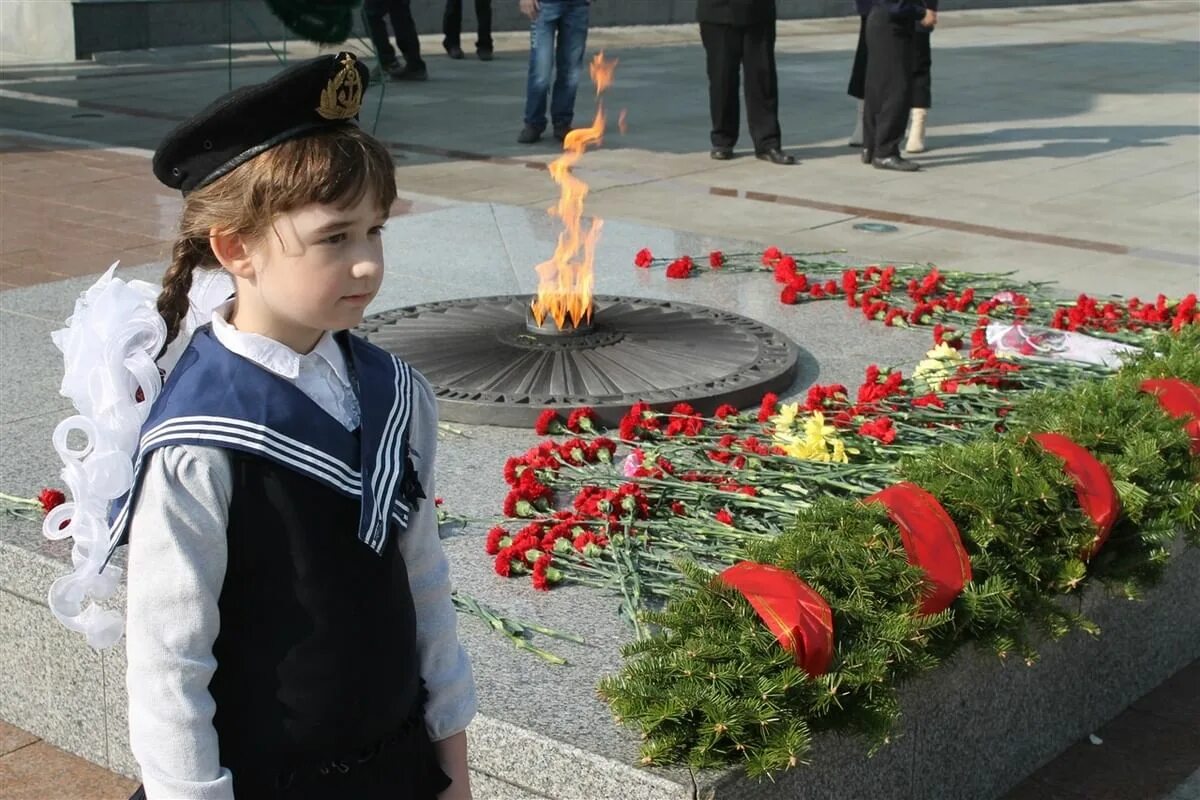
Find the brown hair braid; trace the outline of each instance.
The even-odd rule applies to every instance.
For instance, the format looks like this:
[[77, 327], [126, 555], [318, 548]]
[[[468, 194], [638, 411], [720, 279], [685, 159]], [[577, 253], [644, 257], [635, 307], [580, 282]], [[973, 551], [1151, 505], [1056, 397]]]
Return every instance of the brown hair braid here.
[[157, 307], [167, 326], [167, 337], [164, 347], [177, 337], [182, 321], [189, 311], [188, 298], [194, 269], [220, 267], [208, 241], [213, 229], [260, 240], [277, 216], [313, 204], [332, 204], [344, 209], [354, 206], [369, 193], [377, 200], [380, 209], [387, 214], [397, 196], [393, 162], [384, 144], [354, 126], [346, 126], [277, 145], [209, 184], [185, 195], [177, 239], [173, 247], [171, 264], [164, 274]]

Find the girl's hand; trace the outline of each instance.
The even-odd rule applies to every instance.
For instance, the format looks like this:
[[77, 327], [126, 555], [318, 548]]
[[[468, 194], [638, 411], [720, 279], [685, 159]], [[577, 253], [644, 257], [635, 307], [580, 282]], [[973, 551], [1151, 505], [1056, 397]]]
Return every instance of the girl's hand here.
[[452, 780], [452, 784], [438, 795], [438, 800], [472, 800], [467, 754], [467, 743], [465, 731], [434, 743], [435, 749], [441, 769]]
[[[930, 29], [936, 28], [937, 20], [937, 12], [931, 9], [927, 9], [921, 23], [923, 27]], [[526, 0], [522, 0], [523, 5]]]
[[539, 0], [519, 0], [519, 8], [521, 12], [531, 20], [536, 19], [540, 9], [540, 4]]

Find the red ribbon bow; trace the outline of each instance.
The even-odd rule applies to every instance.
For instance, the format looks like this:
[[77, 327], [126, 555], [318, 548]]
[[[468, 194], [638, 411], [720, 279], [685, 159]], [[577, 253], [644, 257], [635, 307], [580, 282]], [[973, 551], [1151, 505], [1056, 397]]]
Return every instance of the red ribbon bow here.
[[722, 581], [742, 594], [786, 650], [793, 653], [797, 665], [814, 677], [824, 674], [828, 669], [833, 656], [833, 624], [831, 608], [819, 594], [792, 572], [773, 566], [746, 561], [742, 561], [724, 570], [720, 575]]
[[1085, 560], [1094, 556], [1106, 541], [1119, 514], [1120, 503], [1108, 469], [1086, 449], [1066, 436], [1056, 433], [1040, 433], [1032, 436], [1047, 452], [1063, 460], [1065, 471], [1075, 480], [1077, 497], [1082, 510], [1096, 525], [1098, 530], [1091, 546], [1084, 556]]
[[1165, 412], [1172, 417], [1184, 420], [1185, 428], [1191, 439], [1191, 453], [1200, 456], [1200, 387], [1179, 378], [1147, 379], [1140, 386], [1141, 391], [1154, 395]]
[[956, 525], [936, 498], [922, 487], [910, 482], [903, 482], [887, 488], [867, 498], [867, 502], [876, 502], [886, 506], [889, 516], [899, 527], [908, 562], [923, 569], [931, 588], [921, 604], [923, 614], [936, 614], [948, 608], [961, 593], [966, 583], [972, 579], [971, 563]]

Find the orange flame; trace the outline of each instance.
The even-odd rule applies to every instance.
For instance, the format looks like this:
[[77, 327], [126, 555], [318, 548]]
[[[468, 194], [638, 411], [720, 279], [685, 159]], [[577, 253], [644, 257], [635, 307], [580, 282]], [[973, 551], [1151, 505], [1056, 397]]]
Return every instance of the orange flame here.
[[[606, 123], [603, 102], [598, 99], [595, 117], [591, 126], [570, 131], [563, 142], [564, 154], [549, 165], [550, 174], [560, 187], [560, 200], [548, 213], [561, 219], [564, 225], [552, 258], [537, 266], [539, 281], [536, 299], [531, 304], [533, 316], [540, 326], [548, 315], [562, 331], [568, 319], [576, 327], [590, 320], [593, 308], [592, 300], [594, 280], [593, 269], [595, 250], [603, 222], [595, 217], [586, 231], [582, 227], [583, 206], [589, 190], [588, 184], [573, 174], [572, 170], [589, 146], [598, 145], [602, 140]], [[605, 59], [601, 51], [591, 60], [590, 73], [598, 98], [611, 83], [617, 61]]]

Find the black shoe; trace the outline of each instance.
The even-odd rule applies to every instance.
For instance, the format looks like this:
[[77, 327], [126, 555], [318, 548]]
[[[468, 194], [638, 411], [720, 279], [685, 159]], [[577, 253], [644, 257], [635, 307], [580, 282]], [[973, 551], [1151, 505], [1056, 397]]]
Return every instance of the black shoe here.
[[796, 163], [795, 158], [778, 148], [772, 148], [768, 150], [756, 153], [756, 158], [770, 162], [779, 165], [792, 165]]
[[390, 75], [394, 72], [402, 68], [398, 60], [387, 63], [381, 63], [371, 70], [369, 77], [372, 82], [379, 82], [384, 79], [385, 75]]
[[538, 142], [542, 136], [542, 131], [532, 126], [527, 124], [522, 129], [516, 141], [522, 144], [532, 144]]
[[460, 60], [464, 58], [464, 52], [459, 45], [445, 46], [446, 53], [451, 59]]
[[713, 147], [710, 152], [710, 157], [714, 160], [724, 161], [733, 159], [734, 156], [733, 147]]
[[390, 72], [392, 80], [401, 81], [424, 81], [428, 80], [428, 74], [426, 66], [416, 67], [406, 64], [405, 66]]
[[553, 131], [553, 137], [560, 142], [564, 142], [567, 135], [575, 128], [569, 125], [567, 126], [554, 126]]
[[494, 53], [492, 49], [477, 49], [477, 57], [482, 61], [492, 61], [494, 57]]
[[873, 166], [877, 169], [906, 172], [915, 172], [920, 170], [919, 165], [914, 162], [904, 159], [897, 155], [884, 158], [876, 158], [872, 160]]
[[871, 164], [873, 160], [873, 152], [868, 148], [863, 148], [861, 151], [861, 160], [863, 164]]

